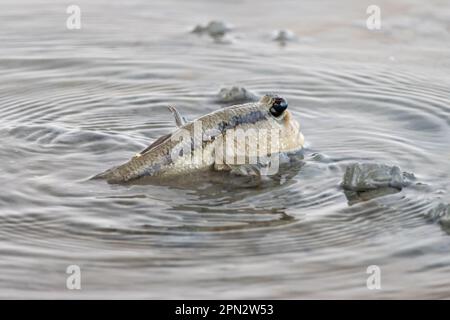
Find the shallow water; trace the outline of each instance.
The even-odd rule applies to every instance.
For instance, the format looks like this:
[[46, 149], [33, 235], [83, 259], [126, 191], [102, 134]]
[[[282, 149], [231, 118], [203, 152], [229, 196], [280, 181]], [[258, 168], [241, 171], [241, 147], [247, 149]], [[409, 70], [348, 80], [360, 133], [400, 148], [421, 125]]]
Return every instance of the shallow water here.
[[[382, 30], [370, 31], [365, 28], [367, 2], [267, 1], [250, 2], [170, 1], [76, 1], [82, 11], [82, 30], [66, 30], [66, 3], [53, 1], [5, 0], [0, 5], [0, 41], [0, 170], [2, 178], [0, 197], [0, 298], [450, 298], [450, 235], [438, 224], [430, 222], [423, 216], [439, 202], [450, 202], [450, 184], [450, 95], [450, 9], [446, 1], [397, 1], [395, 5], [378, 0], [382, 13]], [[279, 180], [257, 186], [240, 185], [234, 181], [200, 183], [193, 186], [109, 185], [101, 181], [87, 181], [89, 177], [129, 158], [161, 135], [174, 130], [173, 118], [165, 106], [174, 104], [191, 119], [222, 107], [215, 97], [221, 86], [241, 85], [257, 94], [276, 92], [289, 100], [289, 108], [301, 124], [308, 146], [302, 165], [287, 170]], [[395, 165], [416, 175], [417, 183], [401, 192], [350, 204], [339, 185], [347, 164], [358, 161], [370, 161]], [[235, 26], [225, 42], [188, 33], [196, 24], [222, 18]], [[67, 265], [79, 265], [82, 273], [82, 291], [66, 290]], [[370, 265], [380, 266], [382, 291], [366, 289], [366, 268]], [[282, 46], [271, 39], [273, 30], [287, 28], [298, 34], [295, 40]]]

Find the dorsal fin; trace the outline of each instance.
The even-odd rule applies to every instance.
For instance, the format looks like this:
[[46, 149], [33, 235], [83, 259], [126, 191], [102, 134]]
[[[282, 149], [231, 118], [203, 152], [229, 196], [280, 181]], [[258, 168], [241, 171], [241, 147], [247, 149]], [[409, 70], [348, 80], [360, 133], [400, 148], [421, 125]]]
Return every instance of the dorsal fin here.
[[188, 122], [185, 117], [182, 116], [176, 108], [172, 106], [168, 106], [168, 108], [172, 113], [174, 116], [177, 127], [179, 128], [183, 126]]
[[[150, 145], [140, 152], [135, 155], [135, 157], [140, 157], [140, 156], [161, 144], [171, 137], [171, 134], [166, 134], [168, 135], [161, 136]], [[176, 108], [172, 106], [168, 106], [168, 108], [173, 114], [174, 115], [176, 124], [178, 128], [183, 126], [188, 123], [188, 122], [185, 117], [182, 116]]]
[[141, 156], [147, 152], [161, 144], [167, 140], [171, 137], [171, 134], [167, 134], [160, 137], [147, 147], [143, 150], [137, 154], [136, 155], [137, 157]]

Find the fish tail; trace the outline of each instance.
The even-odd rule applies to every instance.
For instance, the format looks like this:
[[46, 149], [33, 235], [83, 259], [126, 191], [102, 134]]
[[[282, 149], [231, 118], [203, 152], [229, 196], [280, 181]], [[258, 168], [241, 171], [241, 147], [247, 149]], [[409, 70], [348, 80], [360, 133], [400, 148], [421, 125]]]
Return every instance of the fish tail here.
[[116, 168], [111, 168], [90, 178], [89, 180], [100, 180], [100, 179], [109, 181], [107, 182], [109, 183], [115, 183], [124, 182], [124, 180], [117, 172]]

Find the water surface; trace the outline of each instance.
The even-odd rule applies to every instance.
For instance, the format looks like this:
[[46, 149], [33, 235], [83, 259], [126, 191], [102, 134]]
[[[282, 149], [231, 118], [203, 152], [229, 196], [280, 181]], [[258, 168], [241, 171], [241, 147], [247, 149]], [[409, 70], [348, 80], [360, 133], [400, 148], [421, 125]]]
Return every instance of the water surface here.
[[[450, 95], [450, 10], [447, 1], [397, 1], [395, 6], [387, 1], [377, 1], [382, 11], [382, 30], [370, 32], [365, 26], [367, 2], [353, 1], [232, 1], [227, 3], [206, 1], [77, 1], [82, 11], [82, 30], [66, 30], [66, 1], [3, 0], [0, 6], [0, 41], [0, 172], [3, 180], [0, 195], [0, 298], [450, 298], [450, 237], [446, 230], [426, 219], [425, 214], [439, 202], [450, 203]], [[241, 85], [255, 93], [277, 92], [289, 101], [289, 107], [299, 121], [308, 146], [302, 165], [286, 171], [277, 181], [257, 186], [239, 185], [230, 181], [201, 183], [189, 186], [109, 185], [101, 181], [87, 181], [89, 177], [123, 161], [175, 127], [167, 105], [175, 105], [191, 119], [223, 107], [215, 98], [221, 86]], [[417, 183], [401, 192], [350, 204], [339, 184], [347, 165], [358, 160], [392, 164], [416, 175]], [[235, 26], [224, 42], [188, 33], [196, 24], [220, 18]], [[70, 265], [79, 265], [82, 272], [82, 291], [66, 290], [66, 268]], [[382, 270], [382, 290], [372, 291], [366, 288], [366, 267], [377, 264]], [[298, 39], [283, 46], [271, 39], [275, 29], [291, 29]]]

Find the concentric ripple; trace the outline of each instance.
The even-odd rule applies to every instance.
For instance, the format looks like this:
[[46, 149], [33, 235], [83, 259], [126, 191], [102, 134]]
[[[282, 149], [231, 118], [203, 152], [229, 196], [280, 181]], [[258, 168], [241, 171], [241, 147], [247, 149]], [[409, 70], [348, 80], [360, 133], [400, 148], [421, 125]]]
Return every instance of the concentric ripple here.
[[[384, 272], [382, 297], [449, 297], [448, 284], [450, 238], [438, 225], [429, 223], [423, 216], [439, 202], [449, 202], [450, 156], [450, 105], [448, 67], [439, 68], [437, 57], [449, 55], [420, 46], [413, 52], [404, 44], [390, 46], [385, 38], [358, 39], [356, 44], [334, 40], [361, 32], [344, 25], [326, 33], [318, 21], [314, 30], [298, 22], [298, 14], [284, 15], [285, 21], [301, 29], [316, 41], [297, 41], [282, 48], [264, 36], [255, 14], [237, 19], [231, 43], [220, 43], [188, 33], [189, 26], [202, 22], [198, 3], [186, 4], [155, 0], [152, 7], [142, 1], [104, 7], [105, 3], [80, 1], [87, 20], [80, 33], [66, 31], [56, 8], [48, 1], [40, 1], [38, 9], [48, 17], [43, 22], [36, 16], [16, 25], [16, 29], [0, 29], [0, 39], [6, 43], [0, 51], [0, 170], [3, 188], [0, 194], [0, 297], [75, 297], [64, 289], [67, 265], [78, 264], [83, 270], [83, 298], [126, 296], [140, 298], [261, 298], [372, 297], [365, 286], [366, 267], [376, 263]], [[260, 183], [219, 173], [190, 182], [174, 181], [166, 185], [133, 184], [120, 187], [88, 180], [91, 176], [125, 160], [162, 135], [175, 129], [174, 121], [165, 106], [176, 105], [190, 120], [221, 107], [215, 96], [222, 86], [240, 85], [257, 94], [276, 92], [288, 100], [290, 109], [301, 124], [307, 143], [303, 158], [283, 168], [277, 175]], [[396, 165], [417, 177], [413, 185], [397, 193], [356, 201], [347, 198], [340, 185], [346, 166], [359, 160]], [[22, 14], [16, 2], [10, 1], [0, 13], [4, 23], [16, 23]], [[232, 8], [225, 4], [207, 4], [210, 12], [231, 14]], [[264, 13], [279, 18], [273, 2], [264, 0]], [[317, 14], [310, 3], [305, 9], [311, 18]], [[252, 4], [242, 4], [244, 12], [252, 12]], [[423, 54], [435, 63], [423, 64]]]

